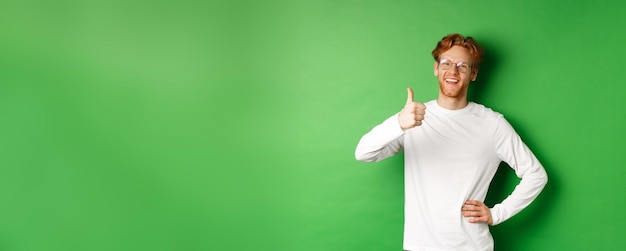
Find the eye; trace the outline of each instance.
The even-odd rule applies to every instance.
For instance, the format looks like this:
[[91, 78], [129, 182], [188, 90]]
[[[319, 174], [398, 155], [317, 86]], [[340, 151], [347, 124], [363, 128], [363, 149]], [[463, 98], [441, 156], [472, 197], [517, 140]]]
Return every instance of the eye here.
[[440, 63], [443, 68], [448, 68], [452, 66], [452, 63], [448, 61], [445, 61]]
[[469, 70], [469, 65], [465, 64], [462, 64], [458, 67], [461, 69], [465, 70]]

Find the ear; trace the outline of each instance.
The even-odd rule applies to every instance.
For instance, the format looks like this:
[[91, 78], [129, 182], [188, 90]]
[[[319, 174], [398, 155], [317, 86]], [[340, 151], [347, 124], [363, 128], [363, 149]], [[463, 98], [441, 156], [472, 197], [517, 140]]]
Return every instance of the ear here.
[[437, 76], [438, 76], [438, 62], [435, 62], [434, 65], [434, 75]]
[[471, 81], [475, 81], [477, 77], [478, 71], [478, 69], [473, 69], [470, 78], [471, 76]]

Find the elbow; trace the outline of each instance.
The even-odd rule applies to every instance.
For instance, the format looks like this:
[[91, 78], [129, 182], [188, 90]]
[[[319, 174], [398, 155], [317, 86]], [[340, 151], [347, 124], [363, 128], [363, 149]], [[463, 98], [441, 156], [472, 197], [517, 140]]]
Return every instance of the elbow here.
[[365, 154], [361, 154], [357, 152], [355, 154], [355, 158], [357, 161], [366, 162], [372, 162], [370, 157], [366, 156]]
[[537, 170], [539, 171], [535, 172], [534, 178], [536, 186], [542, 189], [545, 187], [548, 181], [548, 177], [547, 173], [543, 167], [539, 169]]
[[544, 185], [548, 182], [548, 176], [546, 171], [544, 167], [543, 169], [543, 165], [539, 170], [538, 175], [540, 179]]
[[366, 162], [374, 162], [378, 161], [375, 154], [368, 152], [360, 151], [357, 147], [357, 149], [355, 152], [355, 158], [357, 161]]

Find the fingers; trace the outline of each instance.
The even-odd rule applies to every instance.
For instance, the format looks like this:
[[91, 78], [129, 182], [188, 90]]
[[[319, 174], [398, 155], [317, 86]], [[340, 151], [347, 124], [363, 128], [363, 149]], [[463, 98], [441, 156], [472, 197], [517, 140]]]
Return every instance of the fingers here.
[[484, 209], [488, 209], [487, 208], [482, 202], [473, 200], [469, 200], [465, 202], [465, 203], [462, 207], [462, 211], [465, 217], [466, 216], [480, 216], [483, 211], [484, 213]]
[[407, 90], [408, 96], [407, 94], [407, 99], [406, 104], [408, 105], [412, 103], [413, 103], [414, 94], [412, 90], [412, 88], [408, 87]]
[[411, 104], [407, 104], [404, 109], [400, 113], [399, 118], [402, 129], [408, 129], [413, 127], [422, 125], [422, 121], [424, 120], [425, 116], [425, 107], [422, 103], [412, 102]]
[[467, 220], [471, 223], [476, 223], [480, 222], [485, 223], [491, 225], [493, 221], [492, 220], [491, 211], [483, 202], [474, 200], [467, 200], [462, 207], [462, 216], [470, 218]]
[[426, 111], [426, 106], [422, 103], [413, 101], [414, 97], [413, 90], [409, 87], [407, 90], [407, 100], [404, 109], [400, 112], [399, 117], [400, 126], [404, 130], [412, 128], [418, 126], [422, 125], [422, 121], [424, 118]]
[[475, 200], [467, 200], [465, 203], [465, 205], [472, 205], [477, 206], [486, 205], [483, 202]]
[[479, 217], [473, 217], [468, 220], [471, 223], [488, 223], [488, 220], [487, 216], [481, 216]]

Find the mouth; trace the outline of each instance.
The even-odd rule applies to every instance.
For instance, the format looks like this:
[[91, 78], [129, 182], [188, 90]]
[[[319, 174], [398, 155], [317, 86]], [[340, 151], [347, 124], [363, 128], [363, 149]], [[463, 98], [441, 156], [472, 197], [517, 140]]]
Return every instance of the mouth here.
[[452, 78], [445, 78], [446, 83], [449, 84], [454, 85], [458, 83], [459, 81], [458, 79]]

